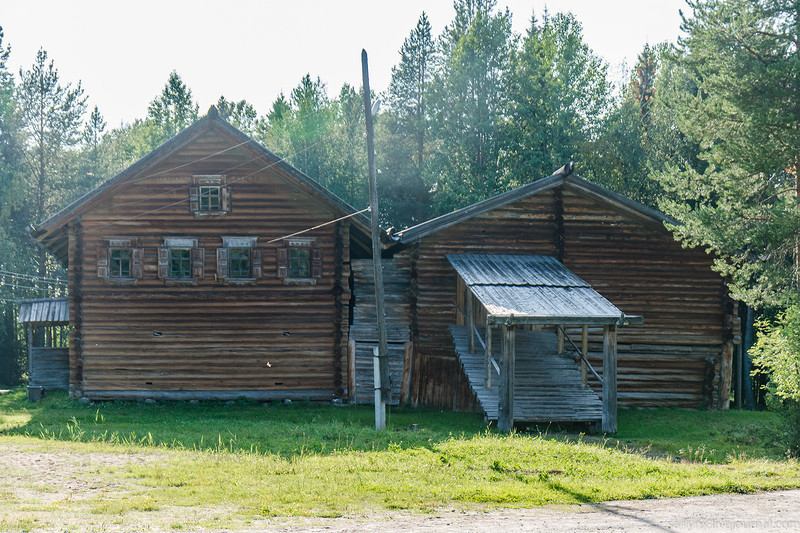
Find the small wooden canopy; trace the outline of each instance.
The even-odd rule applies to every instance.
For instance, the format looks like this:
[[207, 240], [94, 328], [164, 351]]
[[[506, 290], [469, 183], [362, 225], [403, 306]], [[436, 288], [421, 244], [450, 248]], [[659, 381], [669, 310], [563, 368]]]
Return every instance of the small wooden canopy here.
[[587, 326], [603, 326], [603, 375], [600, 379], [602, 386], [602, 416], [601, 427], [604, 432], [615, 433], [617, 429], [616, 376], [617, 372], [616, 329], [618, 325], [643, 322], [642, 316], [626, 317], [620, 310], [552, 256], [533, 255], [448, 254], [447, 258], [466, 288], [466, 316], [469, 339], [468, 352], [474, 353], [475, 326], [473, 308], [473, 297], [486, 309], [486, 366], [491, 359], [491, 326], [502, 326], [501, 350], [502, 358], [498, 396], [498, 429], [509, 432], [514, 426], [514, 391], [516, 347], [516, 328], [520, 325], [583, 325], [583, 340], [582, 359], [586, 359]]
[[487, 311], [487, 325], [549, 324], [574, 324], [598, 326], [642, 323], [642, 316], [628, 317], [587, 283], [569, 270], [554, 257], [536, 255], [447, 254], [447, 258], [469, 290]]
[[34, 325], [65, 325], [69, 324], [69, 319], [68, 302], [67, 298], [47, 298], [43, 299], [31, 299], [20, 301], [20, 309], [17, 322], [21, 324]]

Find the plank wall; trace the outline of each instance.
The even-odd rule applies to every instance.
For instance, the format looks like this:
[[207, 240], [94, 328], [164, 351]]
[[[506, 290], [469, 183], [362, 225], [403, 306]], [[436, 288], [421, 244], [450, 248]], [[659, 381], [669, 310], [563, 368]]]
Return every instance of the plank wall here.
[[[328, 399], [343, 395], [347, 381], [346, 344], [349, 315], [349, 239], [346, 221], [302, 235], [317, 238], [316, 244], [322, 251], [322, 275], [314, 285], [287, 285], [277, 275], [277, 249], [284, 243], [266, 244], [269, 240], [326, 222], [341, 215], [290, 180], [283, 172], [246, 147], [231, 148], [235, 141], [212, 129], [157, 164], [130, 178], [113, 195], [93, 200], [96, 204], [70, 227], [70, 282], [72, 327], [76, 330], [71, 343], [71, 388], [74, 397], [83, 394], [93, 398], [135, 397], [170, 398], [299, 398]], [[216, 249], [222, 246], [221, 236], [256, 236], [263, 255], [263, 277], [251, 285], [233, 285], [216, 279]], [[204, 250], [204, 277], [194, 285], [171, 285], [157, 277], [157, 252], [166, 237], [193, 237]], [[107, 238], [133, 238], [144, 251], [143, 277], [134, 285], [121, 285], [97, 276], [97, 254]], [[194, 175], [226, 174], [231, 190], [232, 211], [226, 215], [196, 218], [188, 207], [188, 189]]]
[[[706, 401], [713, 385], [716, 403], [721, 353], [723, 349], [723, 325], [726, 291], [722, 278], [710, 269], [712, 261], [702, 250], [684, 250], [662, 225], [616, 209], [607, 203], [569, 190], [556, 189], [542, 192], [428, 235], [402, 252], [412, 257], [412, 336], [415, 348], [411, 398], [413, 402], [459, 409], [472, 409], [474, 400], [457, 361], [448, 327], [460, 322], [453, 302], [456, 297], [456, 274], [444, 255], [450, 253], [492, 253], [545, 254], [563, 258], [564, 264], [624, 312], [645, 317], [645, 325], [620, 328], [618, 336], [618, 398], [620, 405], [673, 405], [696, 407]], [[594, 367], [602, 371], [602, 338], [592, 335], [590, 347]], [[579, 334], [573, 339], [579, 344]]]

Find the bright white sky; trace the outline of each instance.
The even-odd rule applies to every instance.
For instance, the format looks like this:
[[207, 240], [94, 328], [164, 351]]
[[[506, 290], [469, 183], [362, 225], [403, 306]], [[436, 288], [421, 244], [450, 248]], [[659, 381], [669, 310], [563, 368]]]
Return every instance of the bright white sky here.
[[[263, 115], [282, 90], [287, 96], [306, 72], [327, 84], [329, 96], [335, 97], [345, 81], [358, 88], [361, 84], [360, 52], [363, 47], [369, 54], [370, 86], [379, 92], [386, 89], [401, 46], [424, 9], [427, 13], [436, 37], [453, 18], [452, 0], [227, 0], [213, 2], [209, 0], [0, 0], [0, 23], [5, 33], [4, 45], [11, 45], [10, 71], [30, 68], [40, 47], [46, 50], [58, 69], [63, 83], [81, 80], [91, 108], [96, 104], [111, 128], [146, 115], [148, 104], [160, 93], [171, 71], [175, 69], [192, 91], [202, 114], [223, 94], [229, 100], [247, 99]], [[594, 52], [604, 58], [616, 73], [624, 60], [630, 68], [645, 43], [674, 42], [680, 33], [680, 10], [689, 11], [684, 0], [498, 0], [498, 6], [511, 8], [514, 33], [524, 34], [534, 11], [540, 16], [546, 4], [550, 12], [572, 11], [583, 24], [585, 39]]]

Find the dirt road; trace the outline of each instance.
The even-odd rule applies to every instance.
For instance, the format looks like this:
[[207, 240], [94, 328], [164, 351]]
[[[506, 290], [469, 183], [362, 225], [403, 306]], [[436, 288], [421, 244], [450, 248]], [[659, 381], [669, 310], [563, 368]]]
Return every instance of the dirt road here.
[[310, 522], [287, 528], [293, 532], [306, 531], [332, 533], [343, 532], [370, 532], [392, 533], [407, 532], [488, 533], [546, 532], [550, 533], [635, 531], [640, 532], [706, 532], [719, 531], [732, 532], [800, 532], [800, 490], [746, 495], [720, 495], [670, 499], [635, 501], [619, 501], [559, 508], [513, 509], [480, 513], [443, 512], [433, 516], [405, 515], [390, 515], [382, 519], [370, 518], [361, 520], [345, 519], [333, 519], [322, 522]]

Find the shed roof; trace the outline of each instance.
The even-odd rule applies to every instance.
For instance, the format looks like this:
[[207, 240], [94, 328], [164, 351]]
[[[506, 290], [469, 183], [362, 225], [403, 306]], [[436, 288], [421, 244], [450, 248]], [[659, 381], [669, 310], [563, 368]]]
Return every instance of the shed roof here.
[[473, 294], [487, 310], [489, 324], [500, 324], [510, 322], [516, 324], [572, 324], [605, 325], [642, 322], [642, 317], [626, 317], [624, 313], [553, 257], [537, 255], [448, 254], [447, 258]]
[[67, 298], [49, 298], [45, 299], [36, 299], [22, 300], [18, 318], [18, 323], [24, 324], [51, 325], [64, 325], [69, 323], [69, 319], [68, 302]]

